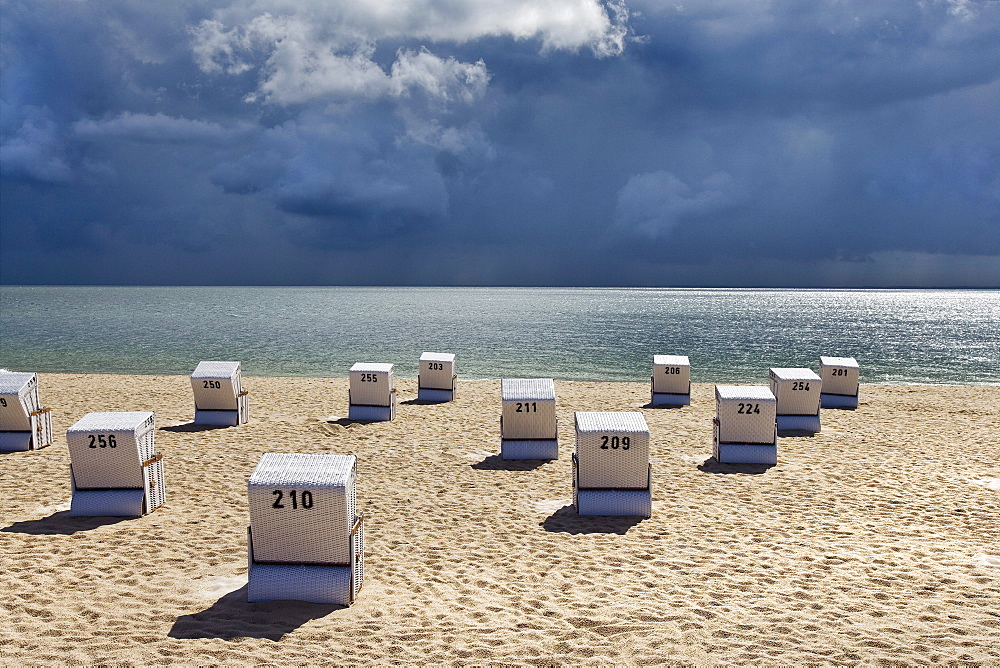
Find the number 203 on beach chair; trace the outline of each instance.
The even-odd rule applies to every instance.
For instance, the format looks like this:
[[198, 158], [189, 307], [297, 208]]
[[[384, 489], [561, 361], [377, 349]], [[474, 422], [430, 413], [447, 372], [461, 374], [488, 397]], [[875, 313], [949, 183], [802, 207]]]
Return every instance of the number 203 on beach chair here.
[[27, 451], [42, 448], [52, 443], [51, 409], [41, 407], [38, 392], [38, 379], [36, 373], [30, 373], [3, 371], [0, 375], [0, 451]]

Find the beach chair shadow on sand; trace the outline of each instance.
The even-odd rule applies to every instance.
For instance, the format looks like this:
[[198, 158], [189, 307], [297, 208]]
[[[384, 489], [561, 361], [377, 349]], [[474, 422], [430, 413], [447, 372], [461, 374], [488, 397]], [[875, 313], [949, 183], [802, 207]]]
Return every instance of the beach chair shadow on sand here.
[[757, 475], [765, 473], [776, 465], [770, 464], [757, 464], [725, 463], [719, 462], [714, 456], [707, 459], [701, 464], [697, 466], [698, 470], [708, 473], [719, 474], [748, 474]]
[[178, 617], [168, 634], [169, 638], [184, 639], [215, 638], [227, 640], [246, 637], [267, 639], [277, 641], [312, 620], [321, 618], [337, 610], [346, 610], [347, 606], [289, 601], [279, 601], [248, 603], [248, 584], [224, 595], [210, 607], [200, 612]]
[[647, 518], [639, 517], [581, 516], [573, 505], [567, 505], [557, 510], [540, 524], [546, 531], [562, 533], [579, 534], [609, 533], [624, 535], [631, 528]]
[[160, 427], [158, 430], [175, 433], [194, 433], [232, 428], [231, 426], [221, 425], [208, 425], [191, 422], [172, 426]]
[[0, 530], [0, 532], [17, 533], [33, 535], [71, 535], [83, 531], [89, 531], [99, 527], [118, 523], [130, 519], [126, 517], [74, 516], [68, 511], [58, 511], [47, 517], [35, 520], [28, 520], [15, 523]]
[[530, 459], [518, 460], [504, 459], [499, 453], [485, 457], [482, 461], [471, 464], [471, 468], [478, 470], [503, 471], [531, 471], [551, 462], [551, 460], [539, 459]]

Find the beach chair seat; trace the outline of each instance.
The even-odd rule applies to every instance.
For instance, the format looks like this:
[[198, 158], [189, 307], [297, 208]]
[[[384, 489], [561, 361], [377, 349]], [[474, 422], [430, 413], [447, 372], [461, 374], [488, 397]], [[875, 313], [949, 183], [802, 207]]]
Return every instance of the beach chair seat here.
[[246, 423], [249, 419], [248, 392], [242, 388], [241, 363], [237, 361], [201, 361], [190, 376], [195, 402], [195, 412], [194, 425], [235, 426]]
[[649, 430], [643, 415], [637, 412], [575, 412], [576, 451], [573, 455], [574, 502], [580, 515], [651, 517], [651, 465], [649, 461]]
[[418, 400], [430, 402], [445, 402], [452, 401], [455, 397], [457, 375], [455, 373], [455, 354], [445, 353], [423, 352], [419, 360], [418, 383]]
[[42, 448], [52, 443], [51, 408], [40, 406], [37, 373], [3, 371], [0, 375], [0, 452], [27, 451]]
[[349, 419], [363, 421], [390, 421], [396, 417], [396, 390], [394, 389], [393, 364], [385, 363], [354, 363], [349, 372]]
[[97, 412], [87, 414], [67, 430], [67, 441], [69, 448], [72, 491], [70, 515], [136, 517], [150, 513], [165, 502], [163, 455], [154, 451], [154, 412]]
[[776, 399], [776, 422], [778, 435], [805, 433], [816, 433], [821, 430], [820, 417], [820, 400], [822, 381], [819, 375], [807, 368], [771, 368], [769, 372], [770, 380], [770, 388]]
[[821, 401], [821, 408], [857, 409], [859, 404], [859, 365], [853, 357], [838, 357], [820, 356], [820, 377], [822, 382]]
[[716, 399], [716, 414], [713, 420], [713, 455], [720, 463], [743, 464], [760, 464], [775, 465], [777, 461], [776, 399], [768, 386], [749, 386], [717, 385], [715, 389]]
[[678, 355], [654, 355], [653, 368], [651, 379], [651, 406], [672, 406], [676, 407], [690, 405], [691, 382], [689, 357]]
[[558, 458], [558, 442], [554, 379], [502, 379], [501, 384], [502, 407], [500, 420], [501, 442], [501, 458], [507, 460], [553, 460]]
[[248, 531], [248, 601], [293, 600], [350, 606], [360, 589], [364, 579], [364, 517], [357, 512], [356, 491], [356, 459], [355, 455], [274, 453], [264, 453], [248, 481], [250, 524]]

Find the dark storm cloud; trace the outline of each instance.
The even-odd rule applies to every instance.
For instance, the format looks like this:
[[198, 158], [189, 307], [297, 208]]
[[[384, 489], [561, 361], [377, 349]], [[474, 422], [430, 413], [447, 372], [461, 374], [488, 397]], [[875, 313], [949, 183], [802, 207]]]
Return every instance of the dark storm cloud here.
[[[5, 282], [510, 283], [603, 284], [999, 284], [1000, 278], [1000, 3], [967, 1], [794, 3], [715, 1], [689, 3], [503, 0], [488, 6], [451, 0], [404, 3], [246, 1], [206, 3], [7, 2], [3, 6], [0, 94], [0, 279]], [[74, 253], [120, 259], [96, 273], [74, 268]]]

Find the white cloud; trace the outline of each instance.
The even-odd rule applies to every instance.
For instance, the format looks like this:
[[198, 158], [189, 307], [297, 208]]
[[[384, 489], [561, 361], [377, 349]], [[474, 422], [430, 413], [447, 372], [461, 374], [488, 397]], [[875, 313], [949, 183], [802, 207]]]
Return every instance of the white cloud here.
[[598, 57], [621, 53], [626, 39], [628, 12], [622, 0], [610, 4], [610, 12], [597, 0], [552, 0], [541, 4], [533, 0], [507, 0], [492, 2], [479, 0], [353, 1], [342, 0], [330, 2], [236, 2], [191, 29], [192, 53], [200, 69], [207, 74], [239, 74], [257, 68], [260, 73], [260, 87], [247, 98], [285, 105], [320, 99], [370, 99], [404, 95], [417, 88], [442, 101], [468, 103], [481, 96], [490, 78], [484, 62], [468, 63], [436, 56], [428, 48], [400, 50], [388, 74], [372, 59], [379, 39], [446, 41], [460, 43], [486, 37], [507, 36], [520, 40], [538, 39], [543, 50], [575, 50], [588, 46]]
[[78, 138], [86, 140], [94, 140], [116, 138], [154, 142], [201, 142], [221, 143], [256, 132], [256, 126], [246, 123], [242, 123], [227, 127], [215, 123], [165, 115], [161, 113], [147, 114], [124, 112], [115, 117], [103, 120], [83, 119], [72, 124], [73, 131]]

